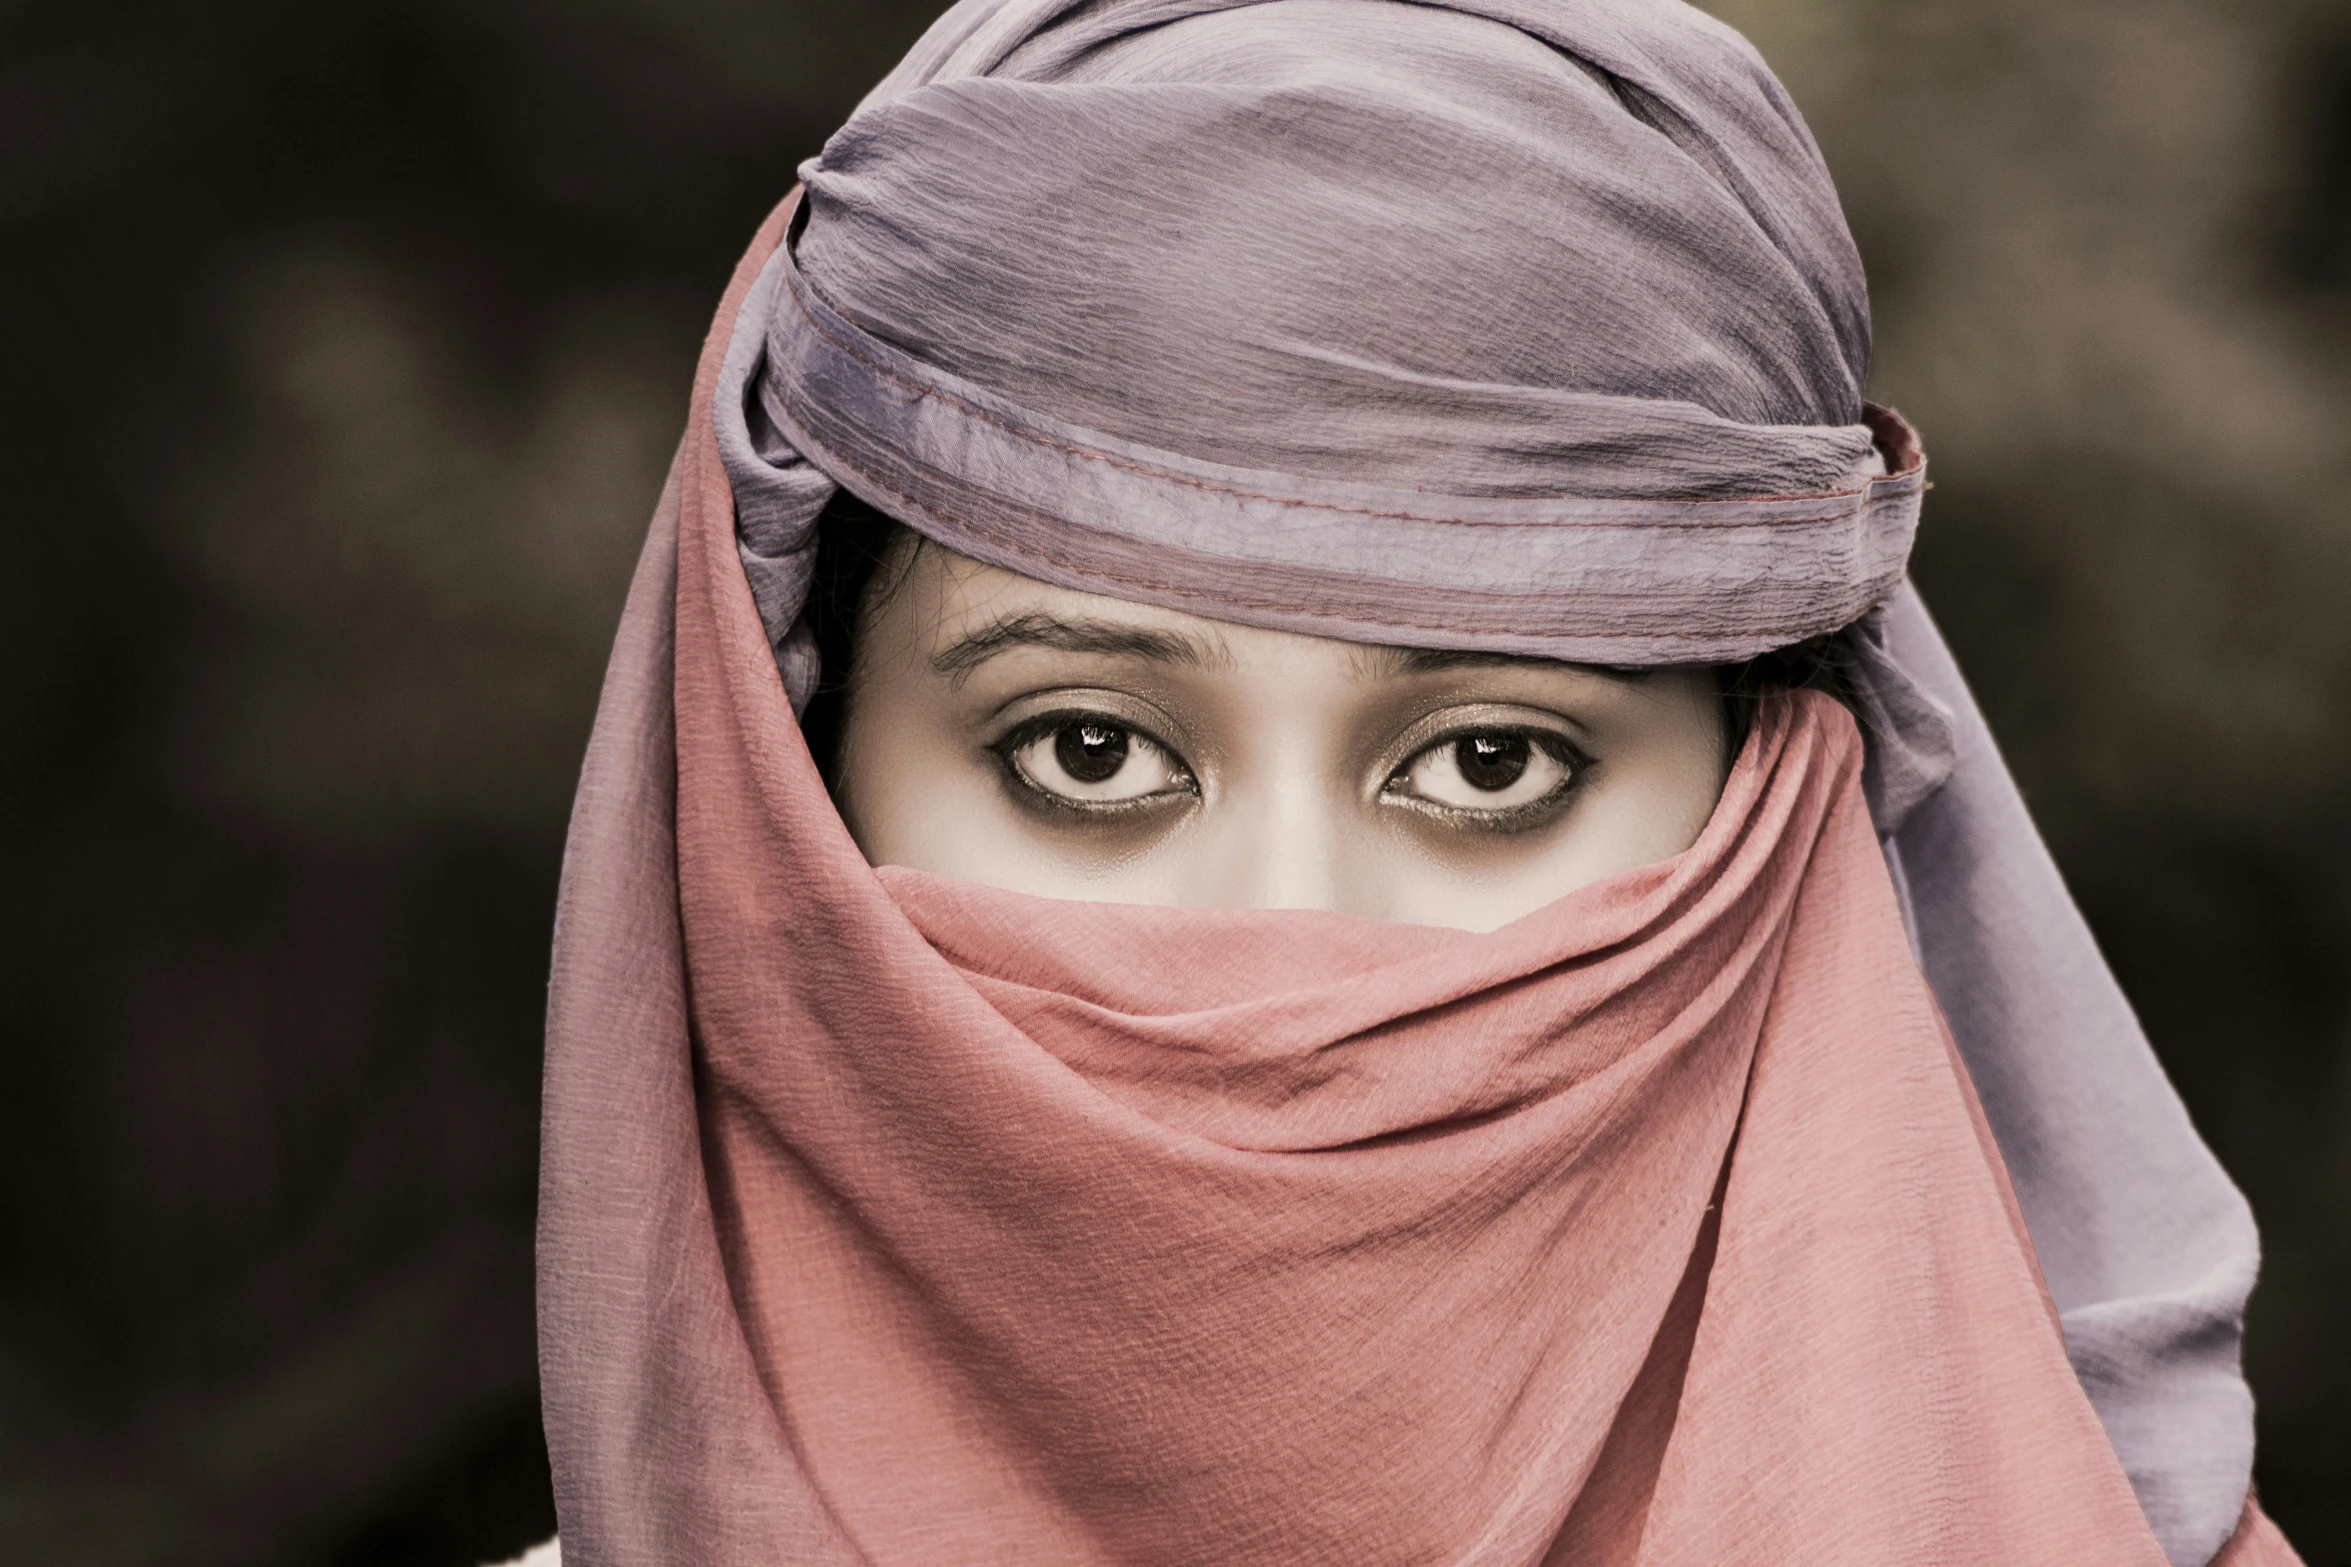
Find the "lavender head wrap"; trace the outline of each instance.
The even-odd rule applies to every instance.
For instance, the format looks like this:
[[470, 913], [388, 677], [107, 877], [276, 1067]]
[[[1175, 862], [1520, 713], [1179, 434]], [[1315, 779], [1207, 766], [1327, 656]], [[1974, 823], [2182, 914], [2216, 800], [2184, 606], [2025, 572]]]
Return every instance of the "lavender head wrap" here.
[[801, 215], [745, 305], [718, 393], [718, 438], [735, 492], [742, 559], [796, 704], [815, 687], [814, 645], [801, 622], [820, 512], [838, 486], [963, 554], [1062, 585], [1241, 622], [1382, 643], [1495, 650], [1630, 666], [1727, 662], [1842, 629], [1855, 656], [1855, 700], [1871, 740], [1871, 796], [1916, 942], [1981, 1091], [2062, 1315], [2073, 1360], [2174, 1563], [2206, 1563], [2233, 1529], [2247, 1491], [2253, 1434], [2237, 1346], [2257, 1251], [2249, 1212], [2194, 1133], [2048, 859], [1946, 649], [1902, 578], [1925, 482], [1919, 446], [1899, 417], [1863, 402], [1870, 338], [1862, 272], [1822, 158], [1781, 86], [1738, 34], [1675, 0], [1263, 0], [963, 0], [805, 168]]

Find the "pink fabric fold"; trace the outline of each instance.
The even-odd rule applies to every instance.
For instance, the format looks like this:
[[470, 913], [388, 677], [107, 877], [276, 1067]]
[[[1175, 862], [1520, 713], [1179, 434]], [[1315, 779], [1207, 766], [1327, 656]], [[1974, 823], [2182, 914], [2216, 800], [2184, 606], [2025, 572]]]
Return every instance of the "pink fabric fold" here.
[[[677, 472], [632, 599], [574, 824], [551, 1009], [542, 1253], [542, 1363], [566, 1558], [576, 1563], [1941, 1563], [2165, 1560], [2071, 1368], [1998, 1155], [1907, 939], [1860, 789], [1861, 745], [1848, 714], [1815, 694], [1770, 704], [1699, 843], [1677, 859], [1588, 889], [1499, 932], [1475, 936], [1298, 912], [1212, 913], [1038, 900], [865, 865], [803, 747], [739, 559], [707, 404], [734, 307], [776, 234], [771, 224], [721, 311]], [[2253, 1509], [2224, 1561], [2258, 1567], [2293, 1557]]]

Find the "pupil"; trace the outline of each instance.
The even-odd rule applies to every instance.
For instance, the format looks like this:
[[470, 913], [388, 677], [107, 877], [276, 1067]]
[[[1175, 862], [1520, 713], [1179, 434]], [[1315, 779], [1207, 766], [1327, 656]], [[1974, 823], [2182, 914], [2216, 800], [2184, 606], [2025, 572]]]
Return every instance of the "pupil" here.
[[1076, 723], [1057, 731], [1055, 748], [1057, 760], [1066, 773], [1077, 782], [1092, 784], [1106, 782], [1119, 772], [1127, 758], [1130, 746], [1129, 734], [1121, 728], [1096, 723]]
[[1522, 778], [1531, 758], [1531, 744], [1525, 737], [1506, 735], [1475, 735], [1457, 741], [1454, 748], [1457, 766], [1464, 780], [1477, 789], [1491, 792], [1505, 789]]

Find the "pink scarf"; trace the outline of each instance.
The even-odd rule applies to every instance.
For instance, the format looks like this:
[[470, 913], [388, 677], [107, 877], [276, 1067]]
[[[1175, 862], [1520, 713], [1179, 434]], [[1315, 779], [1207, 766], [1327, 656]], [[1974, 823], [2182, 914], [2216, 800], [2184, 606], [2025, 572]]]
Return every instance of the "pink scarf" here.
[[[567, 1561], [595, 1563], [1849, 1563], [2164, 1562], [2066, 1354], [1998, 1155], [1909, 946], [1859, 786], [1861, 744], [1842, 707], [1804, 693], [1770, 703], [1700, 841], [1677, 859], [1588, 889], [1495, 934], [1473, 935], [1296, 912], [1214, 913], [1038, 900], [865, 865], [802, 746], [734, 546], [732, 504], [710, 435], [710, 392], [741, 294], [777, 236], [771, 223], [719, 315], [678, 469], [630, 604], [574, 827], [552, 1001], [542, 1262], [543, 1374]], [[2245, 1567], [2295, 1559], [2252, 1507], [2222, 1561]]]

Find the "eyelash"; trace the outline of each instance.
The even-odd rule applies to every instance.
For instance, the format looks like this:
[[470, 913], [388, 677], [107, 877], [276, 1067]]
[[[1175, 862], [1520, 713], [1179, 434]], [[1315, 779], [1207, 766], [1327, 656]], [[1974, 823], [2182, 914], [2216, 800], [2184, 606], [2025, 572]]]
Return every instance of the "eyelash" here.
[[1081, 801], [1045, 788], [1030, 778], [1014, 758], [1032, 744], [1069, 727], [1090, 722], [1119, 730], [1144, 741], [1161, 752], [1184, 781], [1186, 793], [1198, 797], [1196, 776], [1177, 750], [1134, 722], [1097, 709], [1073, 708], [1044, 713], [1025, 720], [988, 745], [1007, 781], [1033, 801], [1055, 811], [1093, 819], [1123, 816], [1164, 806], [1171, 797], [1165, 791], [1118, 801]]
[[[1508, 835], [1548, 825], [1582, 786], [1593, 761], [1586, 753], [1555, 732], [1521, 726], [1467, 725], [1429, 738], [1391, 771], [1381, 790], [1382, 800], [1471, 832]], [[1560, 782], [1539, 798], [1506, 808], [1487, 810], [1460, 806], [1401, 791], [1414, 767], [1429, 754], [1475, 736], [1522, 739], [1546, 754], [1564, 770]], [[1032, 802], [1057, 812], [1096, 820], [1130, 815], [1164, 806], [1172, 796], [1167, 790], [1118, 801], [1083, 801], [1047, 788], [1029, 776], [1014, 758], [1031, 745], [1072, 726], [1091, 722], [1122, 731], [1156, 748], [1183, 782], [1182, 792], [1197, 799], [1200, 787], [1190, 766], [1173, 747], [1131, 721], [1097, 709], [1071, 708], [1040, 714], [1023, 721], [987, 746], [1010, 784]]]
[[[1545, 730], [1523, 727], [1469, 725], [1438, 735], [1420, 746], [1392, 771], [1382, 790], [1383, 798], [1394, 804], [1445, 821], [1464, 831], [1508, 835], [1549, 825], [1584, 784], [1594, 759], [1562, 736]], [[1495, 811], [1458, 807], [1422, 796], [1395, 793], [1421, 758], [1475, 736], [1519, 738], [1550, 756], [1565, 772], [1560, 782], [1539, 798]]]

